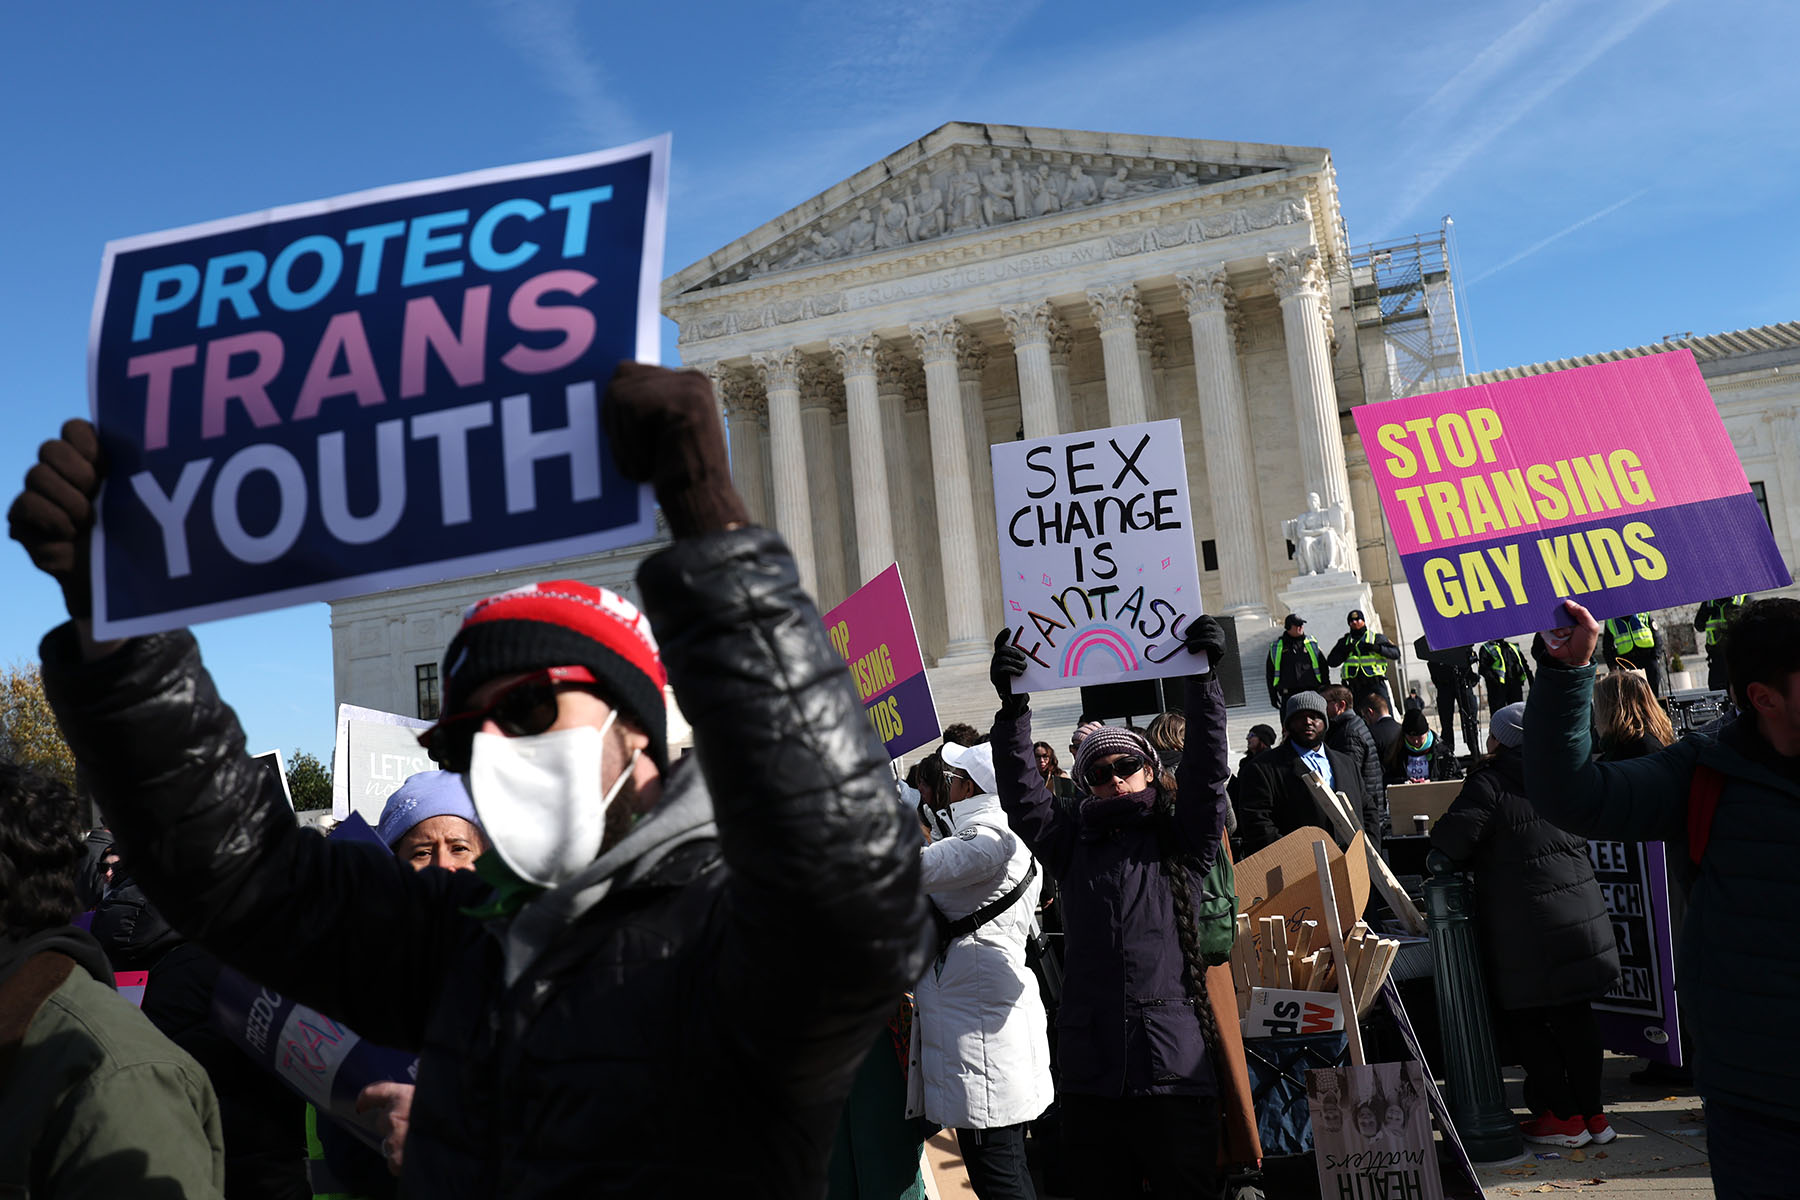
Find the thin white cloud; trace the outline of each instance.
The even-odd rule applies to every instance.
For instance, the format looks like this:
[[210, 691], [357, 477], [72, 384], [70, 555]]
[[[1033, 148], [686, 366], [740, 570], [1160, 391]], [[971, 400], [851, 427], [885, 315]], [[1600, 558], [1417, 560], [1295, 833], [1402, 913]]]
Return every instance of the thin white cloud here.
[[1536, 242], [1469, 280], [1465, 286], [1473, 286], [1541, 251], [1557, 241], [1622, 209], [1647, 193], [1650, 189], [1644, 188], [1593, 213]]
[[486, 0], [500, 32], [518, 54], [537, 70], [546, 86], [569, 106], [564, 118], [571, 134], [589, 144], [586, 148], [598, 149], [630, 140], [639, 130], [639, 122], [627, 105], [613, 94], [606, 76], [597, 65], [598, 57], [587, 50], [570, 0]]
[[1540, 36], [1555, 31], [1574, 52], [1558, 59], [1552, 55], [1546, 70], [1534, 76], [1528, 71], [1501, 79], [1484, 70], [1490, 85], [1472, 91], [1463, 103], [1468, 117], [1447, 145], [1417, 145], [1411, 155], [1429, 164], [1403, 183], [1377, 235], [1382, 236], [1418, 209], [1431, 195], [1471, 159], [1547, 99], [1561, 89], [1675, 0], [1633, 0], [1605, 28], [1593, 33], [1577, 29], [1548, 30], [1536, 23], [1555, 16], [1541, 6], [1500, 40], [1515, 58], [1521, 51], [1521, 26], [1533, 26], [1527, 33]]

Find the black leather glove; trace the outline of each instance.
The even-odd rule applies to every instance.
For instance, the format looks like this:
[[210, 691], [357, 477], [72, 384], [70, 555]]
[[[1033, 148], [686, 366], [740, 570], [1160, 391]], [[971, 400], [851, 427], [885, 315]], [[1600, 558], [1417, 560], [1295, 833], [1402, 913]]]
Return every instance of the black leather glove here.
[[620, 472], [632, 480], [651, 483], [675, 537], [693, 536], [748, 523], [748, 513], [732, 482], [721, 414], [708, 379], [697, 371], [680, 371], [627, 361], [620, 363], [608, 387], [603, 404], [605, 425]]
[[1029, 660], [1023, 651], [1010, 643], [1011, 634], [1009, 630], [1000, 632], [995, 641], [995, 652], [990, 664], [990, 677], [1000, 701], [1000, 716], [1005, 719], [1015, 719], [1029, 709], [1029, 693], [1014, 693], [1013, 684], [1026, 671]]
[[1226, 638], [1223, 628], [1215, 618], [1203, 614], [1190, 621], [1184, 634], [1184, 646], [1190, 654], [1206, 653], [1210, 665], [1202, 678], [1208, 678], [1219, 669], [1226, 651]]
[[77, 620], [91, 616], [92, 599], [88, 549], [94, 518], [94, 504], [104, 473], [97, 432], [87, 420], [73, 418], [62, 426], [61, 437], [41, 444], [38, 463], [27, 471], [23, 490], [15, 499], [8, 513], [9, 535], [26, 549], [34, 564], [56, 580], [63, 592], [68, 613]]

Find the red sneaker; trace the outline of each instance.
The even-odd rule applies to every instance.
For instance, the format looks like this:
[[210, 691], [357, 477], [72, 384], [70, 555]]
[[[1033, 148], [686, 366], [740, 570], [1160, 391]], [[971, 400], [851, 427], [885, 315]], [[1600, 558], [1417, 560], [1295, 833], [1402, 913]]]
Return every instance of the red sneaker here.
[[1534, 1143], [1574, 1148], [1588, 1144], [1592, 1139], [1586, 1120], [1581, 1117], [1559, 1118], [1548, 1111], [1531, 1120], [1521, 1123], [1521, 1131], [1526, 1141]]
[[1616, 1139], [1618, 1135], [1616, 1130], [1612, 1128], [1608, 1119], [1603, 1113], [1586, 1117], [1585, 1124], [1592, 1142], [1596, 1144], [1606, 1144]]

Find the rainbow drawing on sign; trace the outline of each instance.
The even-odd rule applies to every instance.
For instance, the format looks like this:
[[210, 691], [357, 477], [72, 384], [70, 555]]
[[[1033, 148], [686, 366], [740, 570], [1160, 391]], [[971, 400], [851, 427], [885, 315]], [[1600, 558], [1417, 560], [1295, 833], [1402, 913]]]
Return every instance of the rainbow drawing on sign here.
[[1090, 650], [1101, 649], [1109, 652], [1123, 671], [1135, 671], [1139, 669], [1137, 656], [1130, 640], [1120, 631], [1107, 625], [1094, 625], [1086, 629], [1067, 645], [1062, 665], [1062, 675], [1067, 678], [1079, 674], [1083, 660]]

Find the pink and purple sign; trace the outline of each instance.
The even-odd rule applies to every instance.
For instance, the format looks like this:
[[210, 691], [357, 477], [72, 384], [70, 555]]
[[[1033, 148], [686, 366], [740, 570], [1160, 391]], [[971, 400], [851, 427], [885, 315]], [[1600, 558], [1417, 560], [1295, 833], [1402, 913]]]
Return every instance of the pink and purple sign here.
[[832, 645], [846, 661], [870, 721], [892, 759], [937, 739], [940, 732], [935, 708], [898, 564], [891, 565], [823, 617]]
[[1691, 353], [1678, 351], [1364, 406], [1353, 410], [1388, 522], [1432, 646], [1478, 643], [1566, 623], [1561, 602], [1571, 598], [1604, 619], [1721, 596], [1786, 586], [1792, 580]]

